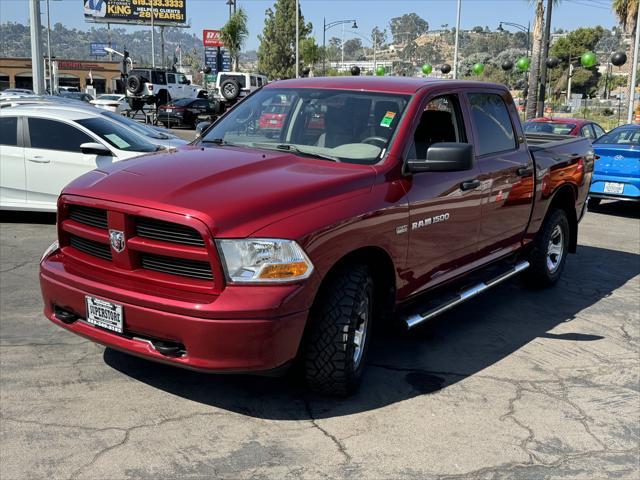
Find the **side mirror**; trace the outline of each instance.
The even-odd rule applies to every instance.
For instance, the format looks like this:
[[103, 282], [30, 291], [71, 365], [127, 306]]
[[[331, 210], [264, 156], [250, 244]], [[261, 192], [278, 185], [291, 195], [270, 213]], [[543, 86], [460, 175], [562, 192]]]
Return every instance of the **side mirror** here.
[[431, 145], [427, 150], [426, 155], [426, 159], [407, 159], [407, 169], [412, 173], [429, 172], [464, 171], [473, 169], [475, 160], [472, 145], [467, 143], [443, 142], [439, 142]]
[[112, 156], [111, 150], [105, 146], [100, 143], [94, 142], [88, 142], [80, 145], [81, 153], [91, 155], [106, 156]]
[[211, 122], [205, 121], [201, 122], [199, 122], [196, 126], [196, 136], [198, 137], [202, 135], [203, 131], [207, 129], [211, 124]]

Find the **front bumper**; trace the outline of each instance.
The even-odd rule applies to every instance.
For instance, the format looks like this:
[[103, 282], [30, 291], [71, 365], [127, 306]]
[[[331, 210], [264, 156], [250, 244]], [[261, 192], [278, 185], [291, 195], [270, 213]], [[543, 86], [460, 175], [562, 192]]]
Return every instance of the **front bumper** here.
[[[252, 287], [227, 287], [216, 300], [206, 305], [193, 303], [191, 310], [186, 308], [183, 301], [179, 306], [170, 299], [154, 298], [152, 303], [149, 295], [139, 294], [140, 301], [132, 301], [136, 296], [132, 292], [77, 276], [65, 269], [54, 254], [41, 262], [40, 277], [45, 316], [54, 323], [70, 331], [103, 345], [141, 357], [186, 368], [211, 372], [256, 372], [273, 370], [286, 364], [296, 357], [309, 311], [303, 310], [284, 313], [280, 316], [274, 313], [277, 307], [296, 294], [296, 286]], [[92, 325], [83, 320], [86, 316], [85, 294], [123, 305], [124, 311], [124, 334], [118, 334]], [[185, 350], [176, 356], [161, 353], [153, 344], [180, 344]], [[56, 309], [76, 314], [79, 318], [67, 324], [56, 316]], [[273, 309], [267, 308], [267, 304], [275, 305]], [[166, 301], [166, 308], [159, 306]]]

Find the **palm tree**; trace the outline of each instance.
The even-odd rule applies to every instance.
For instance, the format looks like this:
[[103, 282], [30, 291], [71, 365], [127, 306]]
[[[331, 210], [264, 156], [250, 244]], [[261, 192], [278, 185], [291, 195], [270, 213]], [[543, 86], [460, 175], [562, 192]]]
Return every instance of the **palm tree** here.
[[531, 67], [529, 75], [527, 98], [526, 100], [527, 104], [525, 115], [525, 119], [529, 119], [534, 118], [536, 114], [538, 94], [538, 77], [539, 75], [543, 36], [544, 12], [543, 0], [536, 0], [534, 27], [533, 30], [533, 42], [531, 54]]
[[[637, 20], [639, 0], [614, 0], [612, 6], [613, 9], [625, 33], [631, 37], [634, 35], [637, 25]], [[630, 67], [628, 75], [628, 85], [627, 98], [633, 98], [634, 93], [634, 86], [631, 81], [632, 75], [632, 67]], [[629, 51], [627, 57], [630, 60], [633, 56], [633, 42], [629, 42]]]
[[226, 24], [221, 28], [221, 39], [233, 60], [233, 70], [237, 72], [239, 64], [239, 53], [248, 35], [247, 16], [243, 8], [239, 8], [237, 12], [233, 13]]

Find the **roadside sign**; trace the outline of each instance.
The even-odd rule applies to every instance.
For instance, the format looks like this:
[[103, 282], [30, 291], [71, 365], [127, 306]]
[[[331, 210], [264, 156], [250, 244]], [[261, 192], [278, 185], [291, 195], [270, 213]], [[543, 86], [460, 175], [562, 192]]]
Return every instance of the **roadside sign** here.
[[[92, 42], [90, 45], [90, 56], [97, 57], [103, 57], [108, 55], [108, 52], [104, 49], [109, 47], [109, 43], [105, 43]], [[111, 46], [114, 50], [117, 50], [117, 46], [112, 43]]]
[[205, 77], [205, 81], [208, 82], [215, 83], [217, 75], [215, 74], [206, 74]]
[[215, 30], [203, 29], [203, 45], [206, 47], [222, 47], [223, 43], [221, 39], [221, 34], [220, 30]]
[[216, 47], [204, 47], [204, 65], [210, 67], [212, 71], [212, 75], [221, 71], [231, 71], [231, 57], [229, 53]]

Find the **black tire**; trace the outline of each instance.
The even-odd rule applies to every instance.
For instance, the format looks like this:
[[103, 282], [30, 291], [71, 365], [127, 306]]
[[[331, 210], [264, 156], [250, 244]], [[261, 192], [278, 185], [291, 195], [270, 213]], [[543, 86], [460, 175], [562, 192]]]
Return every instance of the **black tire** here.
[[129, 92], [133, 94], [137, 94], [141, 92], [143, 88], [144, 84], [143, 80], [140, 76], [136, 75], [132, 75], [127, 78], [126, 83], [126, 87]]
[[131, 110], [135, 111], [142, 110], [145, 104], [145, 103], [142, 99], [138, 98], [134, 98], [128, 97], [128, 102], [131, 109]]
[[[554, 285], [560, 277], [564, 268], [568, 252], [570, 231], [569, 223], [565, 210], [553, 209], [547, 215], [535, 241], [533, 249], [528, 258], [530, 266], [526, 273], [526, 278], [530, 286], [536, 288], [542, 288]], [[559, 253], [555, 253], [560, 247]]]
[[165, 90], [161, 90], [155, 98], [155, 102], [156, 108], [162, 105], [168, 104], [171, 99], [171, 97], [169, 93]]
[[593, 210], [599, 207], [601, 200], [600, 198], [589, 198], [587, 204], [588, 210]]
[[231, 101], [235, 100], [239, 97], [241, 89], [239, 82], [233, 79], [228, 79], [223, 82], [220, 86], [220, 90], [222, 95], [227, 101]]
[[[362, 378], [373, 320], [373, 300], [374, 284], [368, 267], [361, 265], [348, 265], [337, 272], [324, 284], [310, 313], [308, 330], [306, 333], [303, 354], [305, 379], [309, 388], [319, 393], [336, 396], [346, 396], [354, 392], [358, 387]], [[356, 333], [363, 325], [362, 334], [357, 337]], [[360, 338], [359, 350], [355, 343]]]

